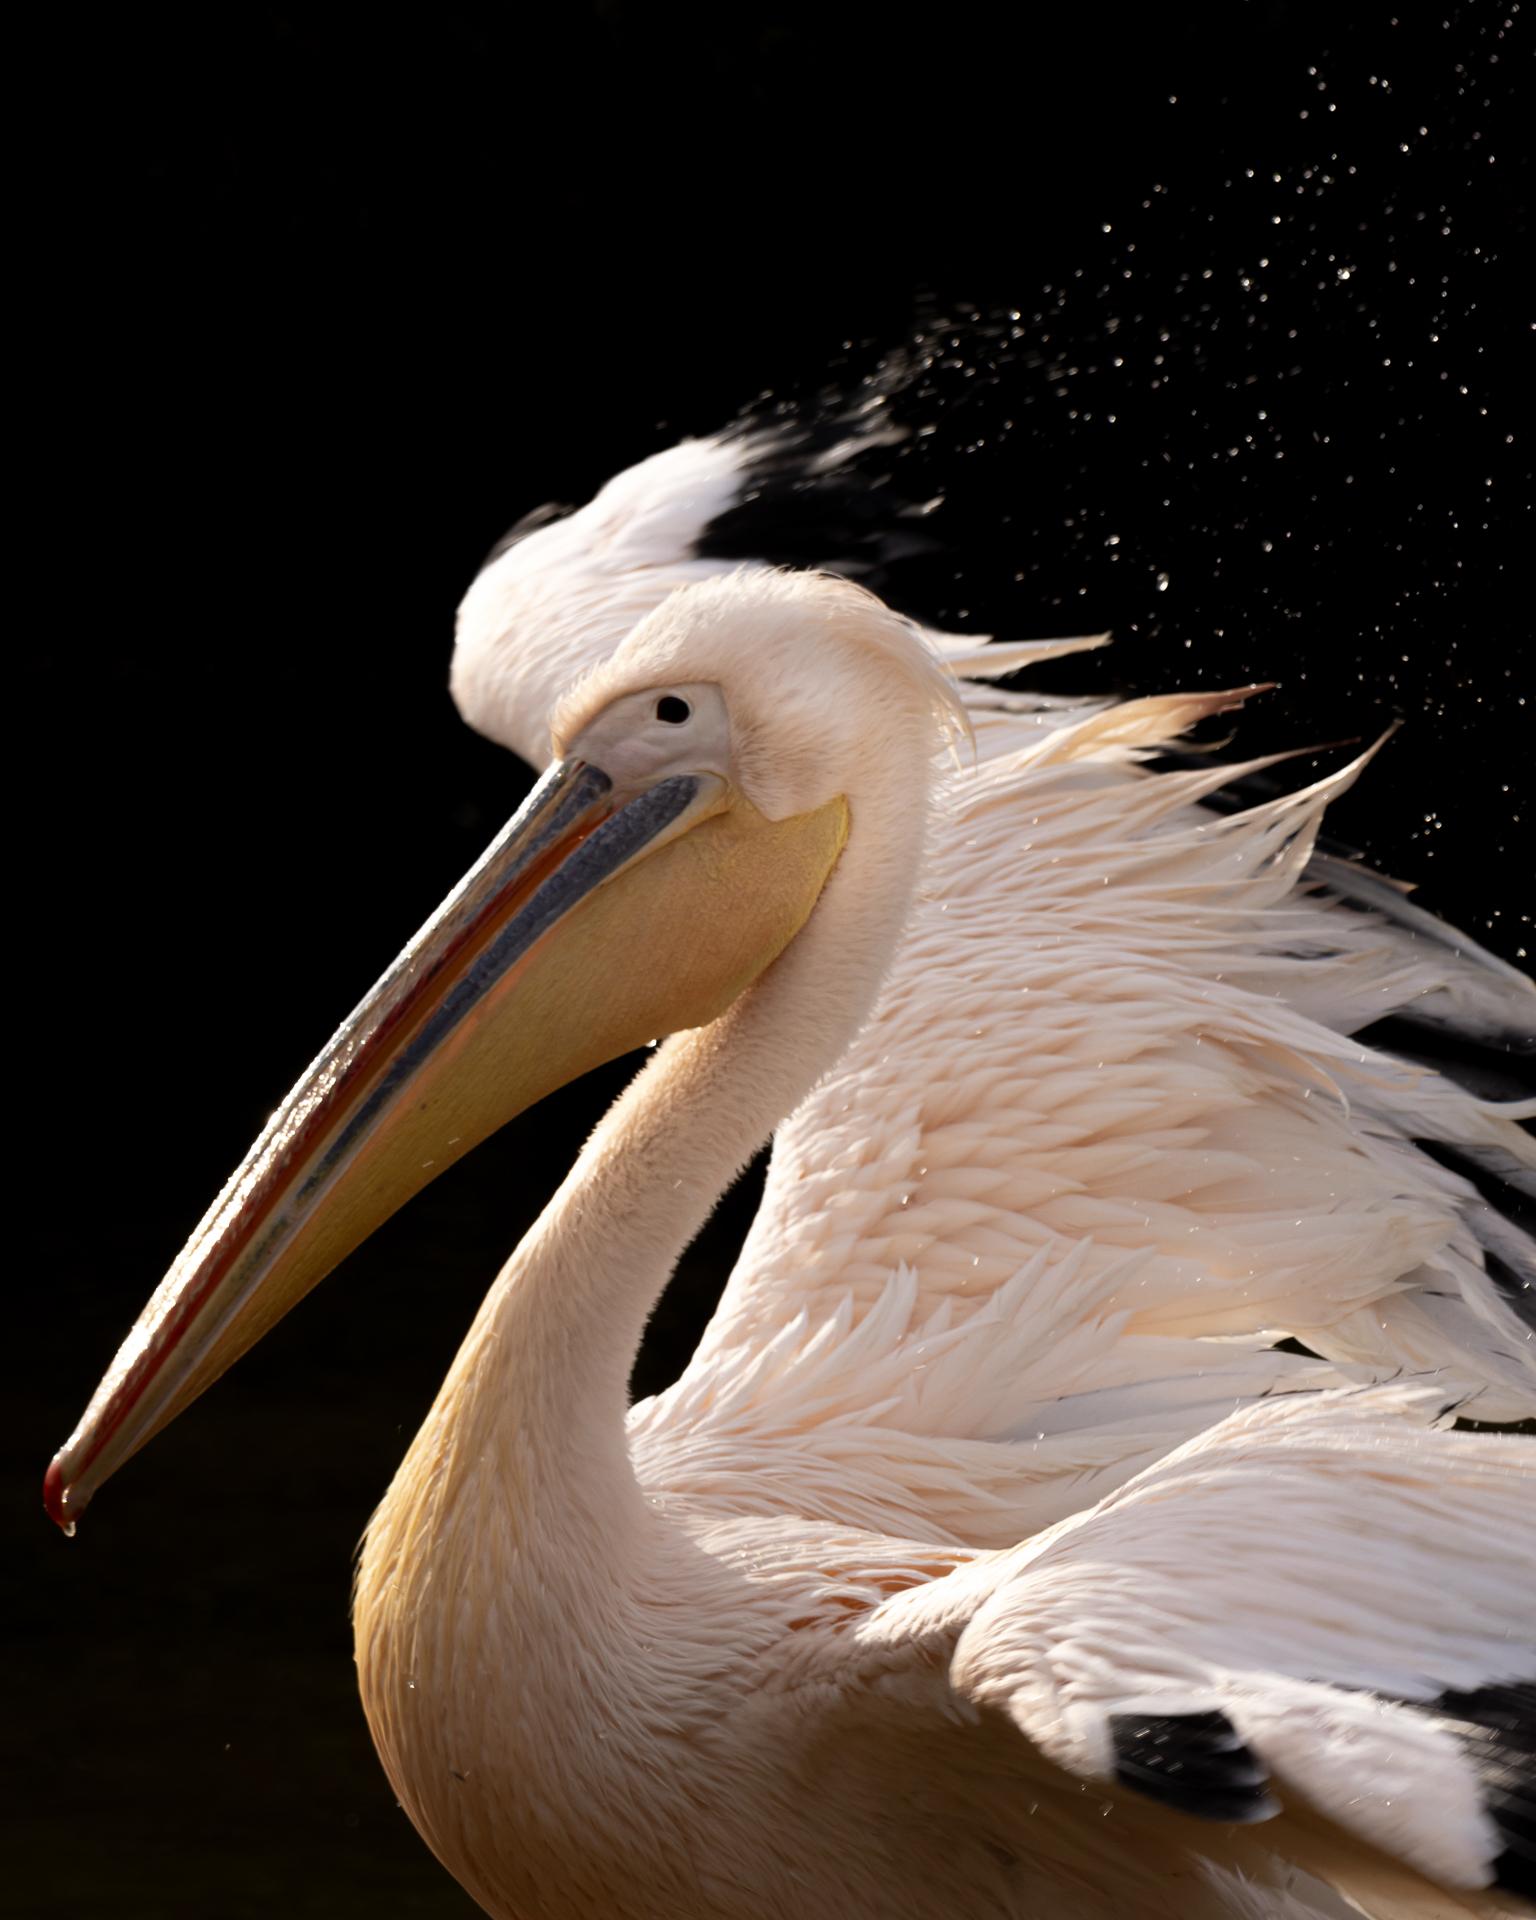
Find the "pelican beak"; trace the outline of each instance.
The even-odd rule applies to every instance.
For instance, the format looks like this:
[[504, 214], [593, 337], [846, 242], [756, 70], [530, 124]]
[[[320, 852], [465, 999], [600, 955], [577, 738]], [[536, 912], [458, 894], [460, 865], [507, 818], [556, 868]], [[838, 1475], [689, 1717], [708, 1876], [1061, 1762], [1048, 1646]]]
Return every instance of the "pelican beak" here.
[[808, 916], [847, 836], [844, 803], [770, 823], [717, 773], [673, 774], [625, 797], [599, 768], [574, 759], [557, 764], [300, 1079], [202, 1221], [135, 1324], [44, 1482], [48, 1514], [69, 1532], [97, 1488], [406, 1201], [474, 1145], [554, 1089], [654, 1037], [714, 1019], [780, 953]]

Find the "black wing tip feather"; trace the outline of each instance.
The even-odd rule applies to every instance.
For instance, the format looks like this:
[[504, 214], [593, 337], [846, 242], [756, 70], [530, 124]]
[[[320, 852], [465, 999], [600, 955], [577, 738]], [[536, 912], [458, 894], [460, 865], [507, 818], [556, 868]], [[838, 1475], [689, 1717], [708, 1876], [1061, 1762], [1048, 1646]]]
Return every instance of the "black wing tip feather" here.
[[[1195, 1817], [1228, 1823], [1261, 1821], [1280, 1811], [1265, 1770], [1223, 1713], [1213, 1710], [1175, 1715], [1119, 1713], [1108, 1716], [1117, 1781], [1144, 1796]], [[1446, 1692], [1431, 1700], [1399, 1702], [1446, 1726], [1458, 1739], [1476, 1776], [1483, 1804], [1499, 1835], [1502, 1849], [1489, 1865], [1493, 1884], [1524, 1899], [1536, 1899], [1536, 1681]]]
[[1518, 1101], [1536, 1096], [1536, 1045], [1525, 1031], [1514, 1026], [1496, 1033], [1475, 1033], [1455, 1029], [1406, 1007], [1355, 1031], [1361, 1043], [1437, 1073], [1479, 1098], [1497, 1101]]
[[1467, 1692], [1447, 1691], [1431, 1702], [1415, 1703], [1421, 1711], [1448, 1725], [1458, 1738], [1477, 1776], [1483, 1802], [1504, 1846], [1492, 1866], [1494, 1884], [1527, 1900], [1536, 1900], [1536, 1681], [1491, 1686]]
[[983, 397], [994, 388], [1002, 362], [1044, 364], [1044, 357], [1024, 345], [1016, 314], [995, 317], [969, 311], [956, 318], [925, 310], [904, 343], [852, 342], [833, 367], [834, 381], [781, 395], [762, 393], [724, 432], [742, 448], [743, 483], [736, 499], [705, 527], [693, 545], [698, 557], [835, 571], [868, 587], [901, 613], [930, 625], [965, 627], [965, 614], [948, 606], [966, 569], [960, 547], [975, 561], [976, 530], [968, 514], [961, 545], [929, 528], [928, 518], [944, 501], [966, 433], [977, 408], [975, 432], [999, 437], [996, 421], [986, 423]]
[[572, 504], [547, 502], [524, 514], [501, 536], [486, 555], [479, 569], [482, 573], [530, 534], [542, 527], [570, 516], [576, 509]]
[[1269, 1776], [1222, 1712], [1216, 1710], [1165, 1716], [1122, 1712], [1108, 1717], [1115, 1754], [1115, 1780], [1142, 1795], [1199, 1818], [1228, 1823], [1249, 1823], [1267, 1819], [1280, 1811], [1279, 1804], [1268, 1791]]
[[1484, 1268], [1490, 1282], [1523, 1323], [1536, 1331], [1536, 1200], [1532, 1196], [1532, 1173], [1508, 1154], [1477, 1145], [1455, 1146], [1440, 1140], [1417, 1138], [1414, 1144], [1431, 1159], [1468, 1182], [1479, 1198], [1461, 1209], [1463, 1219], [1482, 1249]]
[[692, 545], [698, 558], [764, 562], [776, 566], [835, 571], [889, 597], [894, 591], [893, 571], [904, 562], [941, 555], [945, 543], [923, 526], [931, 503], [919, 500], [895, 480], [893, 457], [907, 436], [898, 428], [885, 429], [878, 418], [849, 411], [732, 430], [745, 444], [741, 486], [735, 499], [703, 528]]
[[1536, 1903], [1536, 1864], [1528, 1851], [1523, 1855], [1507, 1849], [1494, 1862], [1492, 1884], [1506, 1891], [1516, 1894], [1526, 1901]]

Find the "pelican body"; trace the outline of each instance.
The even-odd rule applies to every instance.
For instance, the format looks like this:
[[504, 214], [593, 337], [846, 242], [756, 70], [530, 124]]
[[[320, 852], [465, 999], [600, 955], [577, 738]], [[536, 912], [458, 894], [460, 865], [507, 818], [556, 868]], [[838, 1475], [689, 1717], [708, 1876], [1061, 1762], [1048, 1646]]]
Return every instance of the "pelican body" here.
[[[1528, 1112], [1349, 1039], [1363, 1019], [1406, 1007], [1493, 1033], [1529, 1017], [1529, 987], [1485, 954], [1435, 947], [1402, 918], [1320, 893], [1307, 864], [1323, 805], [1359, 768], [1222, 817], [1201, 803], [1247, 767], [1145, 772], [1143, 757], [1239, 694], [1053, 709], [958, 680], [988, 667], [846, 580], [676, 556], [677, 517], [709, 518], [739, 446], [684, 447], [499, 558], [466, 602], [455, 688], [479, 726], [552, 763], [525, 807], [307, 1072], [167, 1276], [47, 1477], [49, 1510], [72, 1525], [102, 1482], [433, 1173], [560, 1083], [665, 1034], [490, 1290], [364, 1539], [354, 1621], [362, 1703], [390, 1782], [428, 1845], [491, 1915], [629, 1920], [1011, 1920], [1508, 1914], [1531, 1881], [1528, 1713], [1536, 1670], [1536, 1508], [1527, 1439], [1448, 1429], [1460, 1404], [1507, 1422], [1536, 1410], [1517, 1228], [1481, 1218], [1469, 1180], [1411, 1145], [1424, 1129], [1507, 1182], [1529, 1177]], [[644, 1324], [678, 1257], [728, 1183], [778, 1129], [764, 1207], [696, 1359], [669, 1392], [631, 1409], [626, 1386]]]

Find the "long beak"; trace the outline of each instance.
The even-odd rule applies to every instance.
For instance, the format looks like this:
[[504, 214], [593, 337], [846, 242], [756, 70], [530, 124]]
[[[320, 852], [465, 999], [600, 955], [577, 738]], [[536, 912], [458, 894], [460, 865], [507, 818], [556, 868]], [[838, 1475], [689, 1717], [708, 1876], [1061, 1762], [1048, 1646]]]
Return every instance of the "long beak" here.
[[[713, 773], [672, 775], [620, 804], [602, 770], [574, 760], [552, 767], [492, 846], [335, 1035], [283, 1103], [154, 1294], [45, 1478], [45, 1507], [68, 1532], [98, 1487], [157, 1431], [175, 1417], [362, 1240], [455, 1159], [548, 1092], [659, 1033], [713, 1019], [790, 939], [808, 914], [843, 841], [845, 812], [767, 824]], [[775, 863], [786, 884], [754, 887], [765, 831], [790, 857]], [[660, 970], [611, 964], [638, 939], [660, 949]], [[747, 915], [717, 913], [722, 873], [734, 902], [751, 901]], [[699, 939], [701, 907], [717, 937]]]

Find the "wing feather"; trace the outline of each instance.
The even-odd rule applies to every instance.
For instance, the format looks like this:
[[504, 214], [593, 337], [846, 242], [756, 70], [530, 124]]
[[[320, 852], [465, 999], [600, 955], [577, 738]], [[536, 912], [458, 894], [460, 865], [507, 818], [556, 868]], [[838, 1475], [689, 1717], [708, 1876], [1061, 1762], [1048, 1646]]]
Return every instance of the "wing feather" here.
[[951, 1683], [963, 1699], [1005, 1713], [1029, 1741], [1066, 1770], [1224, 1822], [1268, 1819], [1284, 1803], [1311, 1807], [1388, 1855], [1448, 1887], [1531, 1889], [1530, 1797], [1536, 1789], [1536, 1620], [1528, 1604], [1536, 1525], [1525, 1446], [1518, 1437], [1434, 1431], [1435, 1397], [1416, 1387], [1307, 1395], [1242, 1410], [1137, 1475], [1111, 1496], [1010, 1554], [992, 1555], [890, 1600], [866, 1619], [855, 1658], [885, 1673], [905, 1649], [925, 1667], [947, 1650]]
[[[1267, 784], [1274, 757], [1232, 768], [1160, 758], [1197, 720], [1240, 703], [1242, 692], [1076, 702], [970, 682], [975, 759], [947, 774], [921, 903], [873, 1019], [843, 1061], [779, 1132], [763, 1206], [700, 1353], [674, 1390], [635, 1410], [634, 1441], [645, 1472], [691, 1488], [741, 1486], [734, 1465], [757, 1445], [794, 1443], [779, 1495], [873, 1522], [911, 1510], [908, 1485], [928, 1488], [931, 1525], [958, 1538], [996, 1544], [1005, 1525], [1040, 1525], [1193, 1435], [1230, 1405], [1279, 1390], [1418, 1372], [1484, 1421], [1536, 1413], [1530, 1224], [1507, 1202], [1534, 1173], [1529, 1100], [1492, 1099], [1430, 1055], [1351, 1036], [1429, 1034], [1442, 1062], [1465, 1043], [1516, 1061], [1536, 1030], [1536, 992], [1517, 974], [1409, 905], [1394, 886], [1314, 851], [1321, 815], [1369, 758], [1289, 793]], [[470, 723], [542, 764], [552, 703], [676, 585], [751, 562], [755, 501], [782, 527], [787, 497], [808, 557], [825, 565], [833, 547], [813, 539], [818, 501], [861, 532], [845, 570], [894, 584], [896, 550], [934, 538], [919, 501], [859, 499], [860, 453], [899, 444], [879, 415], [850, 414], [817, 440], [765, 427], [683, 444], [615, 477], [586, 508], [526, 532], [482, 573], [462, 607], [453, 687]], [[994, 664], [974, 636], [931, 635], [959, 672], [986, 675]], [[890, 1471], [849, 1476], [852, 1432]], [[865, 1489], [838, 1508], [837, 1474]]]
[[[1221, 771], [1147, 773], [1137, 757], [1231, 696], [1137, 702], [1073, 719], [949, 778], [925, 894], [872, 1021], [843, 1060], [778, 1135], [762, 1208], [696, 1359], [676, 1389], [636, 1417], [647, 1442], [709, 1416], [706, 1398], [770, 1341], [781, 1358], [771, 1382], [753, 1375], [775, 1423], [821, 1417], [797, 1392], [792, 1324], [814, 1333], [834, 1310], [878, 1329], [883, 1352], [848, 1348], [843, 1401], [922, 1363], [936, 1313], [977, 1359], [925, 1393], [926, 1423], [957, 1438], [1040, 1432], [1052, 1398], [1110, 1409], [1113, 1392], [1158, 1387], [1168, 1446], [1212, 1417], [1203, 1379], [1219, 1377], [1235, 1400], [1285, 1385], [1279, 1341], [1288, 1336], [1353, 1380], [1426, 1372], [1490, 1421], [1536, 1412], [1531, 1332], [1491, 1271], [1490, 1248], [1528, 1259], [1530, 1240], [1421, 1143], [1427, 1134], [1528, 1179], [1536, 1154], [1519, 1121], [1530, 1106], [1484, 1100], [1441, 1075], [1359, 1044], [1352, 1026], [1461, 992], [1478, 963], [1440, 945], [1400, 944], [1391, 923], [1314, 889], [1309, 860], [1322, 810], [1361, 771], [1367, 756], [1307, 787], [1224, 816], [1203, 807]], [[1534, 1002], [1528, 982], [1489, 973], [1503, 995], [1506, 1021]], [[974, 1383], [997, 1372], [1015, 1385], [994, 1401]], [[1127, 1429], [1127, 1464], [1158, 1436]], [[750, 1384], [731, 1399], [739, 1425]], [[914, 1425], [904, 1400], [890, 1421]]]

